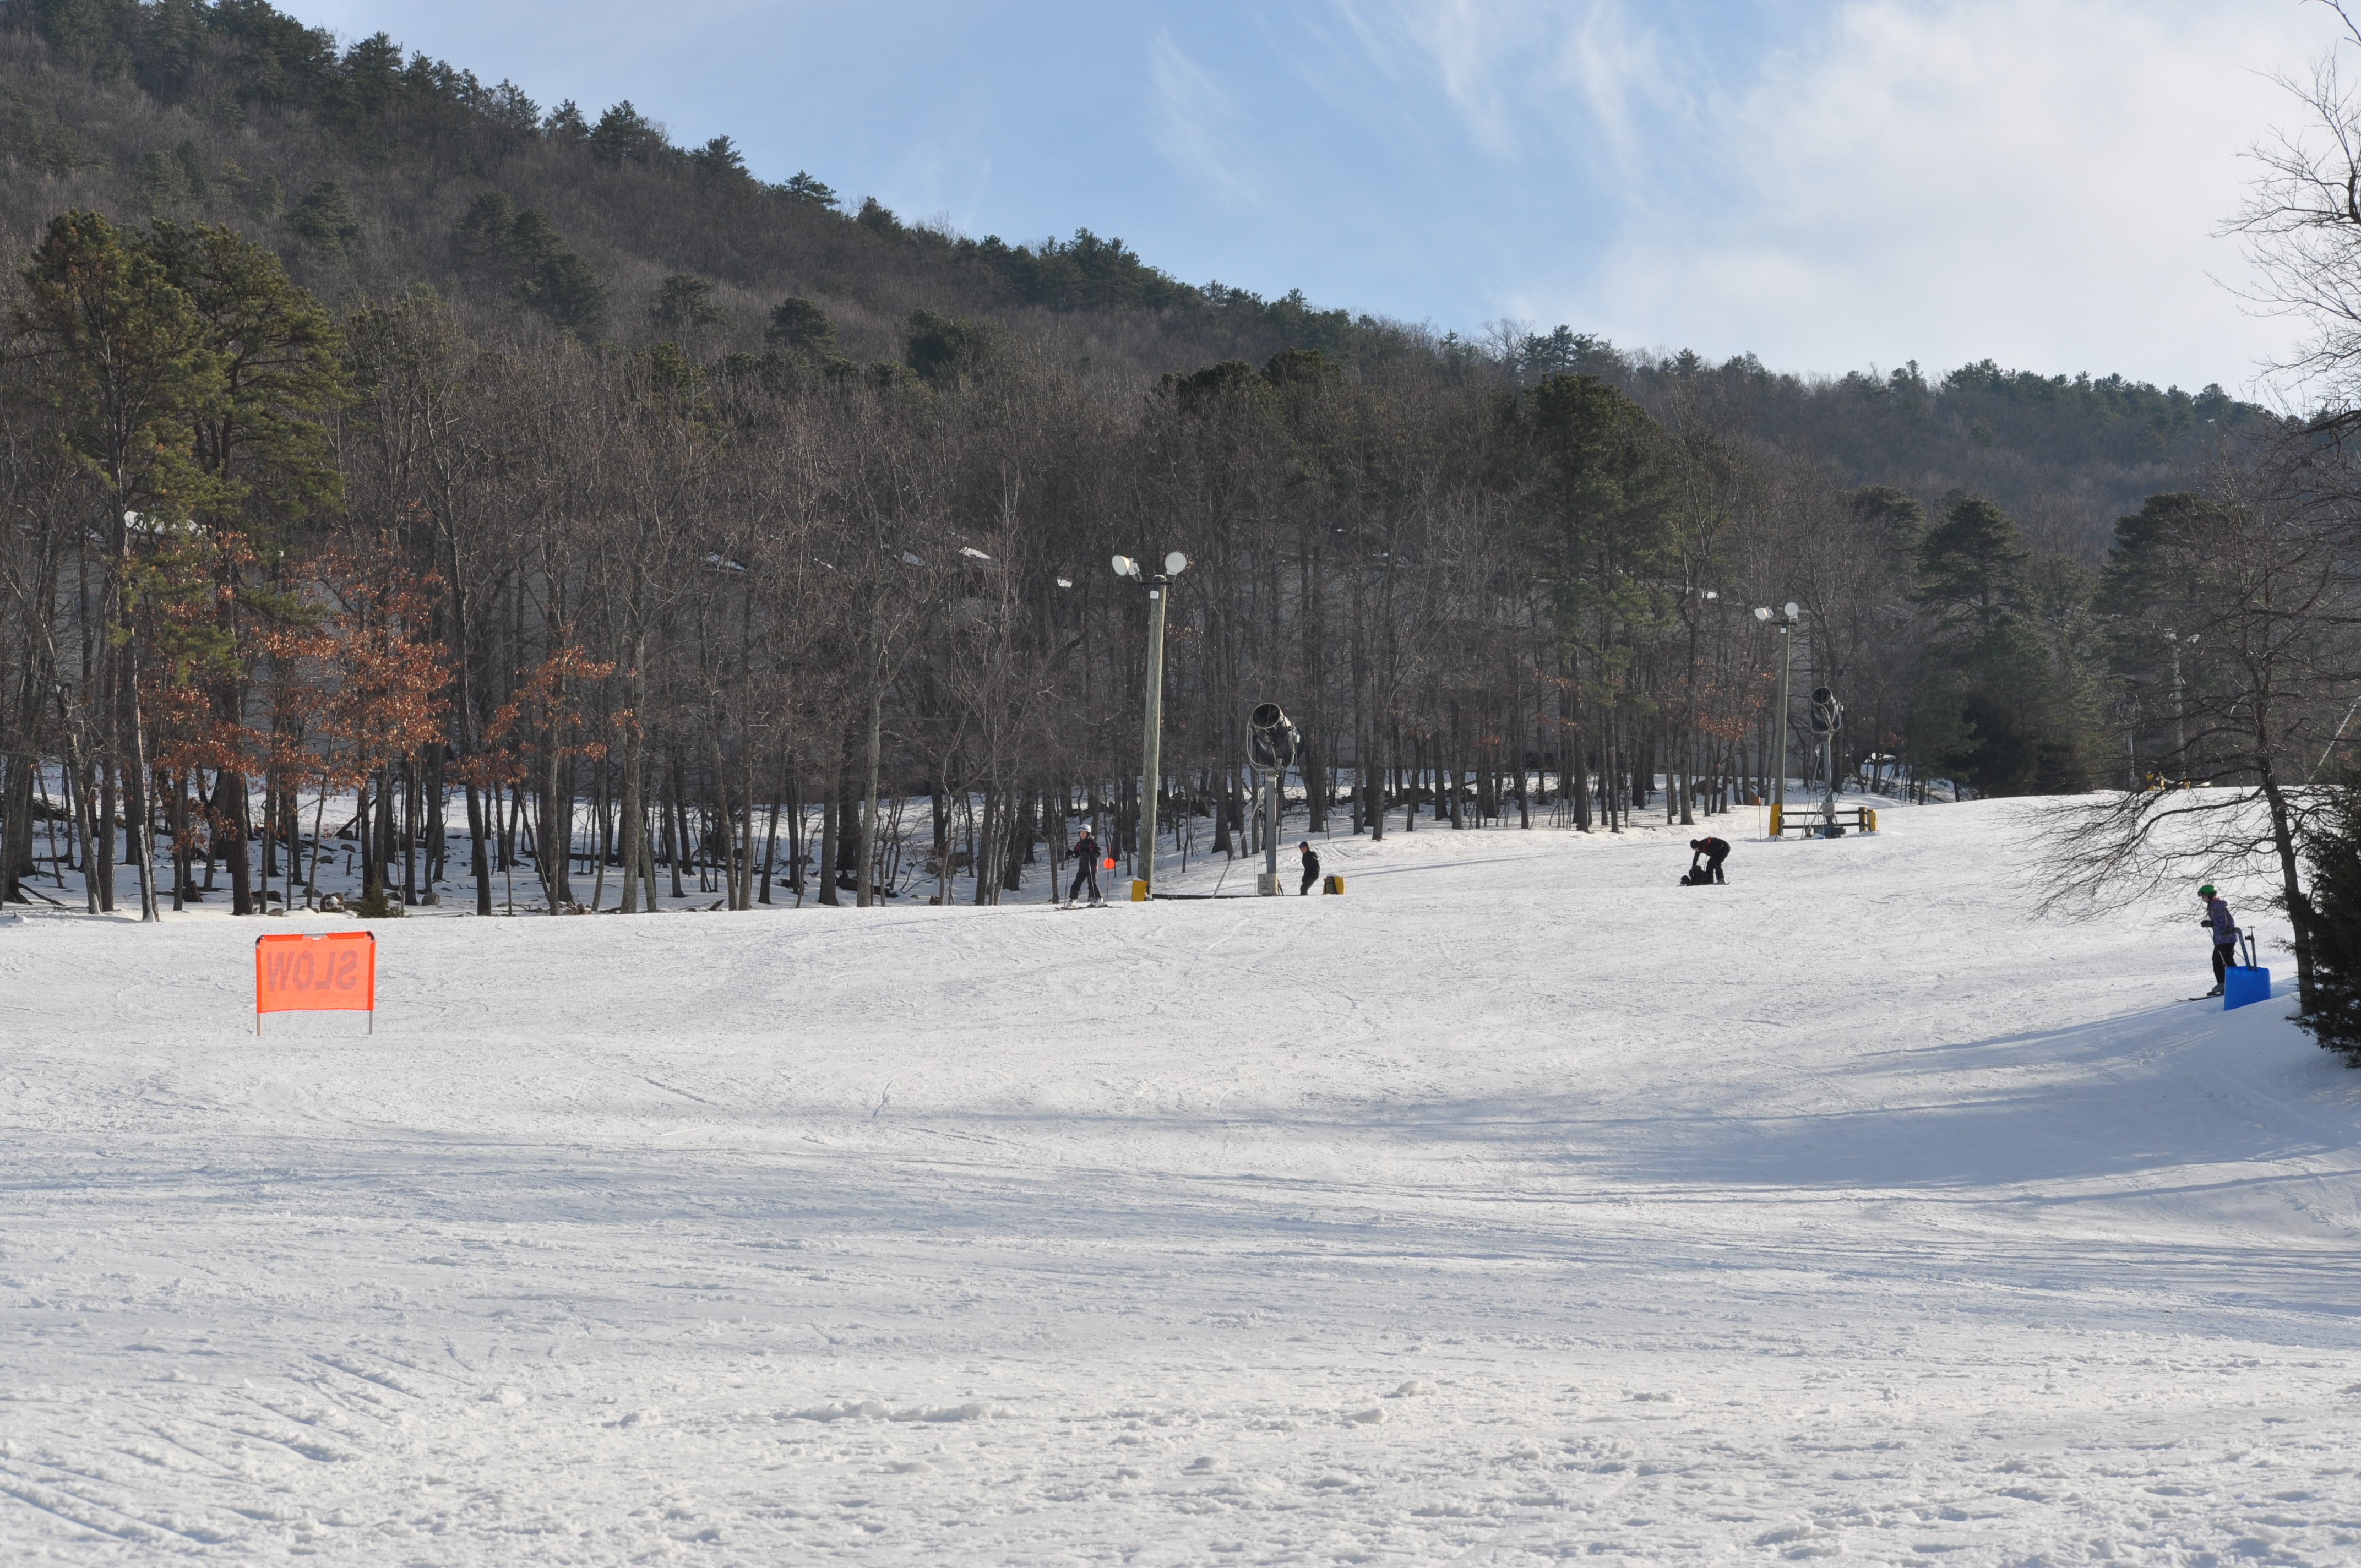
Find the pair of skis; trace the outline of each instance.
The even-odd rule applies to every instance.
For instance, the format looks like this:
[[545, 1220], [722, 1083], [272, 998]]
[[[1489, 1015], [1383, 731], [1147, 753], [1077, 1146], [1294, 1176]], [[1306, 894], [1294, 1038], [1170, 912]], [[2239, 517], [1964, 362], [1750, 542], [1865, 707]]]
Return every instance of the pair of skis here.
[[[2243, 951], [2246, 961], [2245, 967], [2250, 969], [2258, 968], [2252, 936], [2241, 931], [2238, 935], [2238, 940], [2243, 946]], [[2190, 1001], [2213, 1000], [2224, 996], [2226, 987], [2226, 982], [2200, 996], [2186, 999]]]

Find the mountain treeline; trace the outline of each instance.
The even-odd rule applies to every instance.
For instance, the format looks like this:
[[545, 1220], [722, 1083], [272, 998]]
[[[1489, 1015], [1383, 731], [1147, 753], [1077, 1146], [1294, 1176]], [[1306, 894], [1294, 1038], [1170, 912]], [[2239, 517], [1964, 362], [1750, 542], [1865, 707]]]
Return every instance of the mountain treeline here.
[[[326, 828], [356, 834], [373, 907], [430, 896], [458, 852], [488, 913], [495, 873], [530, 868], [547, 907], [646, 908], [691, 876], [737, 907], [796, 889], [997, 900], [1087, 817], [1134, 853], [1147, 592], [1109, 572], [1110, 555], [1190, 558], [1172, 585], [1160, 823], [1222, 853], [1248, 832], [1242, 719], [1256, 701], [1281, 702], [1309, 737], [1300, 784], [1315, 825], [1376, 833], [1509, 818], [1618, 828], [1642, 812], [1689, 823], [1816, 769], [1805, 723], [1773, 756], [1776, 625], [1753, 610], [1795, 602], [1795, 692], [1829, 685], [1848, 707], [1834, 776], [2013, 794], [2235, 773], [2253, 760], [2191, 716], [2235, 678], [2196, 621], [2222, 607], [2186, 531], [2290, 514], [2286, 431], [2223, 394], [1968, 368], [1815, 380], [1503, 326], [1478, 341], [1166, 278], [1115, 241], [974, 242], [839, 198], [809, 173], [765, 184], [725, 141], [682, 150], [629, 106], [549, 109], [375, 38], [346, 49], [251, 0], [12, 0], [0, 38], [8, 340], [0, 365], [0, 893], [19, 901], [85, 867], [92, 907], [110, 905], [116, 860], [138, 863], [147, 908], [199, 895], [218, 869], [239, 912], [299, 893]], [[2341, 690], [2323, 679], [2285, 697], [2272, 722], [2315, 722]], [[321, 785], [354, 794], [345, 824], [322, 822]], [[445, 801], [471, 825], [447, 844]]]
[[[982, 319], [1020, 333], [1093, 390], [1134, 396], [1166, 373], [1312, 347], [1355, 371], [1406, 356], [1473, 355], [1532, 382], [1552, 374], [1598, 374], [1653, 407], [1648, 382], [1708, 383], [1718, 425], [1833, 461], [1858, 485], [1892, 485], [1930, 502], [1957, 488], [1991, 497], [2040, 547], [2097, 563], [2114, 519], [2191, 471], [2218, 433], [2262, 417], [2212, 386], [2194, 395], [2108, 378], [2043, 376], [1979, 363], [1928, 379], [1916, 367], [1821, 378], [1771, 372], [1745, 356], [1723, 364], [1620, 352], [1593, 337], [1495, 323], [1475, 340], [1217, 284], [1188, 285], [1149, 265], [1122, 241], [1089, 232], [1015, 244], [902, 219], [873, 198], [843, 196], [806, 170], [773, 182], [755, 174], [728, 136], [684, 149], [627, 101], [598, 110], [536, 104], [518, 89], [404, 50], [382, 33], [346, 46], [257, 0], [0, 0], [0, 235], [29, 250], [52, 215], [71, 208], [227, 225], [280, 254], [294, 279], [336, 308], [431, 283], [472, 333], [574, 330], [634, 346], [682, 335], [679, 291], [702, 291], [691, 353], [762, 352], [781, 300], [811, 300], [834, 325], [833, 352], [858, 365], [897, 360], [912, 311]], [[489, 236], [483, 225], [504, 209], [508, 232]]]

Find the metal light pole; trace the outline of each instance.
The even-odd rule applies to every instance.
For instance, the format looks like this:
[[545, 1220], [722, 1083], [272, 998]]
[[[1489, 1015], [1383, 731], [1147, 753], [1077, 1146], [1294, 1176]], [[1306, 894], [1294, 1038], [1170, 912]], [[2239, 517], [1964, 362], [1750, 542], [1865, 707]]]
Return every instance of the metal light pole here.
[[1137, 562], [1117, 554], [1111, 563], [1117, 576], [1148, 583], [1149, 620], [1143, 731], [1140, 816], [1134, 865], [1141, 886], [1135, 896], [1144, 896], [1152, 891], [1153, 865], [1157, 844], [1157, 793], [1160, 772], [1160, 712], [1164, 641], [1170, 579], [1187, 569], [1189, 559], [1177, 550], [1164, 557], [1164, 572], [1147, 576]]
[[1789, 600], [1778, 613], [1766, 607], [1759, 607], [1753, 611], [1758, 621], [1772, 622], [1775, 612], [1782, 617], [1776, 628], [1781, 638], [1781, 667], [1775, 719], [1773, 795], [1770, 823], [1773, 837], [1779, 837], [1784, 828], [1784, 793], [1787, 764], [1787, 724], [1792, 652], [1792, 631], [1799, 618], [1799, 605]]

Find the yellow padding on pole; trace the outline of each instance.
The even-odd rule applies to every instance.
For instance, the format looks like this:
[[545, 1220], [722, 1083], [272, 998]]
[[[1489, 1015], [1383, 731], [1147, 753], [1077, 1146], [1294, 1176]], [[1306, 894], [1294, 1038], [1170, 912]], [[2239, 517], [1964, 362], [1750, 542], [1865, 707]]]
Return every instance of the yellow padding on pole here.
[[1345, 892], [1345, 878], [1340, 874], [1331, 874], [1323, 877], [1323, 894], [1342, 895]]
[[1875, 833], [1878, 829], [1877, 814], [1874, 808], [1863, 808], [1866, 828], [1870, 832]]
[[1130, 900], [1134, 902], [1144, 902], [1149, 899], [1149, 884], [1146, 880], [1135, 879], [1130, 883]]
[[1775, 838], [1782, 835], [1782, 818], [1783, 807], [1775, 804], [1770, 807], [1769, 827], [1769, 836]]

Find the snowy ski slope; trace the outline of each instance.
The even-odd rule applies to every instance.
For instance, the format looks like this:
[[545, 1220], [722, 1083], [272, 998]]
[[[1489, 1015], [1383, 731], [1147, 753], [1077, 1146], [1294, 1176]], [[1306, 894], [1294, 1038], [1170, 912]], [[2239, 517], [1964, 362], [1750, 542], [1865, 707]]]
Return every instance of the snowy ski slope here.
[[1323, 846], [1347, 896], [1047, 911], [1038, 905], [384, 924], [376, 1037], [350, 1015], [250, 1017], [251, 922], [196, 914], [157, 929], [44, 913], [0, 927], [0, 1557], [69, 1563], [322, 1559], [356, 1563], [1476, 1562], [2203, 1563], [2361, 1561], [2361, 1082], [2265, 1005], [2229, 1014], [2181, 1000], [2210, 983], [2195, 899], [2082, 927], [2033, 923], [2019, 877], [2024, 802], [1890, 810], [1880, 838], [1772, 845], [1741, 839], [1727, 889], [1680, 889], [1680, 832], [1434, 831]]

